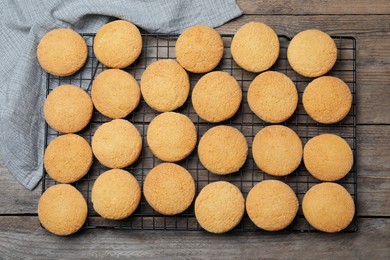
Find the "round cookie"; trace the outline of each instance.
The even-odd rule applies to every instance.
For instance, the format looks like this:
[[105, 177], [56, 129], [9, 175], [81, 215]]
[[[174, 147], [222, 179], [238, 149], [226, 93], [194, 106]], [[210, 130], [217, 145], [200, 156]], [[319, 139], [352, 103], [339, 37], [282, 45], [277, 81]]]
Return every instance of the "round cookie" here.
[[137, 160], [142, 150], [142, 139], [140, 134], [136, 127], [133, 124], [126, 120], [120, 119], [116, 119], [109, 122], [102, 124], [96, 131], [92, 139], [92, 151], [100, 163], [110, 168], [123, 168], [129, 166]]
[[223, 175], [229, 174], [237, 171], [242, 167], [246, 160], [248, 152], [248, 146], [244, 135], [234, 127], [220, 125], [222, 126], [217, 126], [210, 129], [203, 135], [199, 142], [198, 151], [199, 158], [203, 166], [211, 172], [216, 174]]
[[284, 121], [291, 117], [295, 110], [298, 104], [298, 93], [294, 84], [290, 78], [283, 74], [275, 71], [268, 71], [262, 73], [255, 78], [250, 85], [247, 94], [248, 103], [251, 110], [264, 121], [272, 123], [279, 123]]
[[250, 219], [258, 227], [268, 231], [277, 231], [285, 228], [292, 223], [298, 211], [299, 205], [297, 197], [292, 189], [286, 184], [277, 180], [266, 180], [259, 183], [252, 188], [248, 194], [246, 201], [246, 210]]
[[214, 29], [210, 27], [202, 25], [197, 25], [189, 28], [180, 35], [176, 42], [176, 54], [177, 60], [182, 67], [188, 71], [195, 73], [203, 73], [211, 71], [218, 65], [222, 58], [224, 50], [223, 40], [218, 32]]
[[42, 195], [38, 204], [38, 218], [43, 227], [50, 232], [59, 235], [69, 235], [78, 231], [84, 224], [86, 220], [88, 211], [87, 204], [82, 194], [74, 187], [68, 184], [60, 184], [49, 187]]
[[337, 58], [337, 48], [333, 39], [327, 34], [319, 30], [312, 30], [314, 29], [300, 32], [291, 40], [287, 50], [287, 56], [290, 66], [298, 73], [307, 77], [316, 77], [321, 76], [330, 71], [336, 62]]
[[132, 174], [122, 169], [112, 169], [101, 174], [96, 180], [92, 188], [91, 199], [94, 208], [97, 213], [104, 218], [114, 220], [118, 220], [126, 218], [132, 214], [135, 211], [139, 204], [141, 199], [141, 189], [139, 184]]
[[207, 74], [200, 78], [193, 90], [192, 95], [192, 104], [197, 114], [203, 119], [210, 122], [220, 122], [231, 118], [238, 110], [240, 106], [242, 98], [242, 92], [240, 86], [234, 77], [225, 72], [219, 71], [215, 71]]
[[335, 123], [340, 121], [348, 115], [352, 105], [352, 94], [345, 82], [338, 78], [330, 76], [324, 76], [314, 80], [310, 83], [308, 85], [304, 91], [302, 98], [304, 108], [311, 118], [320, 123], [327, 124]]
[[353, 163], [353, 153], [348, 143], [342, 138], [333, 134], [321, 134], [309, 140], [304, 147], [303, 160], [308, 171], [316, 178], [323, 181], [334, 181], [343, 178], [351, 170]]
[[73, 74], [82, 68], [86, 61], [88, 54], [88, 49], [85, 41], [78, 33], [70, 29], [60, 28], [62, 29], [54, 29], [43, 36], [37, 47], [37, 58], [39, 63], [45, 71], [53, 75], [60, 76], [68, 76]]
[[93, 82], [91, 92], [91, 98], [96, 109], [102, 114], [111, 118], [124, 118], [134, 110], [139, 104], [141, 95], [139, 87], [137, 82], [132, 75], [122, 70], [116, 69], [110, 69], [102, 72], [97, 76]]
[[278, 36], [272, 28], [262, 23], [256, 22], [251, 22], [244, 25], [237, 31], [232, 40], [230, 49], [233, 59], [239, 66], [248, 71], [258, 73], [266, 70], [273, 66], [279, 56], [280, 46]]
[[184, 168], [176, 164], [170, 163], [163, 163], [153, 168], [146, 176], [143, 187], [143, 191], [145, 198], [151, 207], [162, 215], [173, 215], [181, 213], [187, 209], [191, 204], [195, 195], [195, 185], [194, 180], [189, 172]]
[[93, 111], [93, 105], [90, 97], [84, 90], [79, 87], [71, 85], [63, 85], [58, 87], [57, 87], [48, 95], [44, 105], [44, 114], [46, 121], [49, 125], [49, 126], [58, 131], [64, 133], [74, 133], [84, 129], [91, 119]]
[[355, 213], [355, 207], [353, 199], [346, 189], [340, 185], [335, 183], [326, 182], [313, 186], [305, 195], [303, 199], [302, 206], [303, 213], [307, 221], [315, 228], [321, 231], [331, 233], [340, 231], [346, 228], [351, 222]]
[[190, 89], [190, 83], [188, 74], [175, 60], [167, 59], [162, 60], [158, 60], [147, 67], [141, 78], [141, 89], [143, 98], [148, 105], [159, 112], [165, 112], [172, 111], [180, 107], [184, 104], [188, 97]]
[[58, 182], [65, 183], [72, 183], [79, 180], [85, 175], [86, 175], [92, 164], [93, 158], [91, 147], [85, 139], [80, 136], [73, 134], [67, 134], [58, 137], [51, 142], [47, 147], [44, 154], [44, 166], [46, 171], [51, 178]]
[[96, 34], [94, 41], [93, 48], [96, 58], [104, 65], [111, 68], [124, 68], [132, 64], [140, 55], [142, 48], [142, 38], [139, 29], [133, 24], [124, 20], [116, 20], [101, 27]]
[[216, 233], [223, 233], [231, 230], [240, 222], [244, 214], [245, 208], [244, 198], [240, 190], [232, 184], [224, 181], [218, 181], [207, 185], [203, 188], [197, 197], [195, 203], [195, 215], [197, 220], [202, 227], [209, 232]]
[[171, 162], [180, 161], [189, 155], [195, 147], [197, 140], [197, 134], [196, 129], [192, 121], [187, 116], [173, 112], [165, 112], [155, 117], [150, 123], [147, 130], [147, 142], [152, 153], [161, 160]]
[[257, 166], [263, 171], [274, 176], [286, 176], [295, 170], [299, 165], [302, 159], [302, 142], [296, 133], [290, 128], [280, 125], [272, 125], [264, 128], [257, 133], [253, 141], [252, 150], [254, 160]]

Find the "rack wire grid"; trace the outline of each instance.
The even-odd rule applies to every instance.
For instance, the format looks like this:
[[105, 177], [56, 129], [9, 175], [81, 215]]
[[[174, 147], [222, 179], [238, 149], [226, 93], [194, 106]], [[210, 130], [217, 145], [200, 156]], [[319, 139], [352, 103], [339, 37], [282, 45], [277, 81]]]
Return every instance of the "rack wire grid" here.
[[[255, 165], [251, 152], [252, 141], [257, 132], [269, 124], [258, 118], [249, 108], [246, 96], [249, 85], [257, 75], [243, 70], [233, 61], [230, 51], [230, 45], [233, 35], [224, 33], [223, 38], [225, 49], [223, 59], [215, 70], [225, 71], [233, 75], [242, 87], [243, 95], [243, 100], [239, 110], [233, 118], [219, 124], [230, 125], [241, 131], [246, 137], [249, 147], [249, 151], [247, 160], [243, 167], [236, 173], [225, 176], [216, 175], [207, 171], [199, 161], [196, 147], [190, 156], [178, 163], [187, 169], [193, 176], [196, 186], [196, 195], [206, 185], [214, 181], [224, 180], [236, 185], [242, 192], [245, 198], [252, 186], [263, 180], [270, 179], [278, 179], [288, 184], [295, 192], [301, 204], [304, 195], [310, 187], [321, 182], [309, 174], [303, 163], [290, 175], [283, 177], [274, 177], [264, 173]], [[346, 118], [337, 124], [329, 125], [320, 124], [311, 119], [303, 109], [302, 100], [302, 94], [306, 86], [312, 79], [302, 77], [292, 70], [287, 60], [287, 48], [291, 38], [279, 34], [280, 48], [280, 54], [278, 60], [270, 70], [282, 72], [291, 78], [296, 85], [299, 95], [299, 103], [296, 111], [292, 117], [282, 124], [291, 128], [298, 134], [304, 144], [311, 138], [322, 133], [331, 133], [339, 135], [347, 141], [353, 151], [355, 162], [357, 154], [356, 129], [356, 41], [353, 37], [333, 36], [338, 49], [338, 57], [335, 66], [328, 74], [340, 78], [346, 82], [352, 92], [353, 98], [352, 108]], [[101, 217], [94, 211], [91, 199], [91, 190], [95, 180], [100, 174], [109, 169], [102, 165], [94, 158], [93, 164], [87, 175], [73, 185], [86, 197], [88, 208], [88, 217], [84, 228], [109, 228], [139, 230], [202, 230], [196, 220], [194, 212], [194, 203], [184, 212], [175, 216], [163, 216], [154, 211], [147, 203], [143, 196], [136, 211], [129, 218], [122, 220], [107, 220]], [[142, 100], [139, 105], [126, 119], [133, 123], [141, 133], [143, 140], [143, 148], [139, 159], [129, 167], [124, 168], [134, 175], [142, 188], [145, 177], [152, 168], [162, 162], [151, 153], [146, 141], [146, 133], [149, 122], [158, 114]], [[178, 35], [142, 34], [143, 40], [143, 49], [141, 55], [135, 63], [125, 69], [139, 81], [143, 72], [148, 65], [157, 60], [170, 58], [175, 60], [175, 45]], [[82, 34], [88, 46], [89, 55], [85, 67], [75, 75], [68, 77], [60, 77], [47, 74], [47, 94], [56, 87], [63, 84], [72, 84], [77, 85], [90, 92], [92, 82], [99, 73], [107, 68], [98, 62], [93, 52], [93, 42], [95, 34]], [[188, 116], [195, 124], [199, 138], [209, 129], [217, 124], [209, 123], [198, 117], [193, 108], [190, 95], [186, 103], [175, 111]], [[346, 177], [337, 182], [346, 188], [357, 206], [357, 168], [354, 162], [353, 167]], [[281, 232], [317, 232], [305, 219], [300, 206], [296, 217], [292, 224]], [[97, 128], [102, 124], [111, 120], [94, 110], [92, 119], [88, 126], [78, 134], [82, 136], [89, 142]], [[262, 231], [251, 222], [246, 213], [241, 221], [234, 231]], [[45, 142], [45, 147], [61, 133], [51, 129], [46, 123]], [[42, 183], [42, 192], [56, 183], [44, 171], [44, 177]], [[355, 213], [354, 221], [342, 232], [355, 232], [357, 228], [357, 218]], [[191, 90], [203, 74], [190, 74]]]

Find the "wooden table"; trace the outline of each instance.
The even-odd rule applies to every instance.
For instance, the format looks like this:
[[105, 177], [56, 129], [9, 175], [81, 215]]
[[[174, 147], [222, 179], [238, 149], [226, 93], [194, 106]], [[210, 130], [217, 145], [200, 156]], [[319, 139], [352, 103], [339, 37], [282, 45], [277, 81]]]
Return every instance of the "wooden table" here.
[[355, 233], [339, 234], [305, 233], [278, 234], [248, 233], [213, 235], [205, 232], [141, 231], [106, 230], [102, 229], [83, 231], [71, 237], [58, 237], [50, 234], [40, 227], [37, 217], [37, 204], [41, 191], [40, 185], [32, 193], [19, 185], [0, 160], [0, 258], [19, 257], [27, 256], [40, 259], [60, 256], [65, 258], [118, 257], [215, 258], [363, 258], [380, 259], [390, 255], [390, 22], [390, 4], [389, 0], [365, 1], [340, 0], [316, 1], [301, 1], [293, 0], [286, 3], [269, 0], [239, 0], [238, 4], [246, 14], [218, 28], [221, 33], [233, 33], [242, 25], [250, 21], [264, 22], [274, 28], [278, 34], [292, 36], [305, 29], [316, 28], [323, 30], [332, 35], [354, 36], [357, 40], [357, 67], [358, 145], [359, 153], [357, 158], [359, 203], [358, 214], [359, 231]]

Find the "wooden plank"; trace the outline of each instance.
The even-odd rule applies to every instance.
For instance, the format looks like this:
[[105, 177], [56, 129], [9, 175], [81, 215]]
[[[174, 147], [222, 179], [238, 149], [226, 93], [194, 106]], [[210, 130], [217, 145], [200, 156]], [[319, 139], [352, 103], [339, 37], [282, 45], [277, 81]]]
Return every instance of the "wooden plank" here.
[[[389, 174], [390, 170], [390, 126], [385, 126], [381, 127], [377, 126], [358, 126], [358, 158], [358, 188], [359, 200], [358, 205], [359, 215], [372, 216], [390, 216], [390, 178]], [[373, 201], [371, 195], [374, 195], [375, 199]], [[371, 207], [374, 202], [375, 206]]]
[[357, 119], [359, 124], [390, 124], [390, 89], [388, 85], [390, 81], [390, 15], [378, 16], [380, 15], [361, 16], [345, 15], [341, 16], [319, 15], [300, 16], [286, 15], [282, 16], [264, 15], [258, 15], [254, 16], [243, 16], [218, 28], [221, 33], [235, 33], [239, 27], [248, 22], [253, 21], [263, 22], [273, 27], [278, 34], [286, 35], [290, 37], [303, 30], [311, 28], [315, 28], [323, 30], [332, 35], [337, 35], [354, 36], [357, 41], [357, 87], [358, 117]]
[[277, 14], [282, 15], [286, 14], [290, 15], [292, 14], [297, 15], [320, 14], [390, 14], [390, 6], [389, 1], [385, 0], [370, 1], [362, 0], [344, 0], [340, 1], [338, 0], [316, 1], [315, 0], [301, 1], [297, 0], [287, 1], [259, 0], [237, 0], [239, 7], [243, 10], [244, 14], [258, 14], [267, 15], [271, 14], [275, 15]]
[[37, 205], [40, 195], [41, 191], [40, 187], [36, 188], [33, 192], [23, 187], [9, 172], [6, 168], [4, 162], [0, 157], [0, 214], [18, 214], [35, 213]]
[[[372, 126], [358, 126], [358, 142], [359, 152], [357, 160], [358, 173], [359, 213], [360, 216], [390, 216], [390, 178], [388, 174], [390, 171], [390, 126], [383, 126], [376, 125]], [[15, 179], [11, 176], [5, 168], [4, 164], [0, 162], [0, 205], [2, 205], [0, 209], [0, 214], [32, 214], [36, 213], [36, 206], [39, 199], [40, 191], [40, 186], [32, 192], [27, 190], [17, 183]]]
[[363, 259], [383, 259], [387, 257], [390, 244], [390, 219], [380, 218], [359, 220], [360, 229], [357, 233], [331, 234], [314, 233], [310, 234], [293, 233], [289, 234], [262, 234], [253, 232], [247, 233], [231, 233], [220, 235], [209, 234], [205, 232], [143, 231], [110, 230], [104, 229], [86, 230], [70, 237], [59, 237], [49, 233], [39, 226], [37, 217], [0, 217], [0, 251], [3, 258], [26, 258], [52, 259], [60, 256], [65, 259], [94, 258], [159, 258], [218, 259], [224, 258], [235, 259], [262, 258], [277, 259], [314, 258], [323, 259], [350, 259], [354, 258]]

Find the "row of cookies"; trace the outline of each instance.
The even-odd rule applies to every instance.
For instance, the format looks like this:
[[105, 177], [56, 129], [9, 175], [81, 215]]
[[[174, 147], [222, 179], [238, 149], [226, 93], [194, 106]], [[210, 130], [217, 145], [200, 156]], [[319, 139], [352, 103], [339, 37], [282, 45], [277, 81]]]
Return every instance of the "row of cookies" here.
[[[80, 70], [86, 62], [88, 57], [88, 47], [81, 35], [71, 29], [63, 28], [59, 28], [48, 32], [41, 39], [37, 47], [37, 58], [39, 63], [45, 71], [53, 75], [62, 76], [69, 76]], [[95, 55], [101, 63], [111, 68], [124, 68], [132, 64], [139, 56], [142, 50], [142, 38], [140, 32], [136, 26], [131, 23], [126, 21], [118, 20], [105, 25], [99, 30], [94, 39], [93, 51]]]
[[[240, 190], [234, 185], [228, 182], [222, 181], [210, 183], [201, 190], [195, 202], [195, 216], [200, 225], [206, 230], [213, 233], [224, 233], [234, 228], [241, 220], [246, 210], [249, 217], [256, 226], [267, 231], [276, 231], [281, 230], [289, 226], [295, 218], [298, 211], [299, 205], [298, 199], [291, 187], [281, 181], [275, 180], [265, 180], [255, 185], [249, 192], [245, 200]], [[345, 188], [338, 184], [327, 182], [312, 186], [305, 194], [302, 203], [302, 210], [306, 219], [312, 226], [321, 231], [331, 233], [340, 231], [347, 227], [352, 221], [355, 211], [355, 206], [352, 197]]]
[[[293, 221], [298, 211], [299, 205], [298, 199], [291, 187], [279, 180], [266, 180], [255, 185], [249, 192], [245, 201], [243, 194], [236, 186], [228, 182], [222, 181], [213, 182], [202, 188], [195, 201], [195, 217], [202, 228], [213, 233], [224, 233], [236, 227], [243, 217], [246, 210], [249, 217], [256, 226], [267, 231], [277, 231], [288, 227]], [[152, 169], [145, 178], [143, 185], [143, 193], [147, 201], [152, 208], [161, 214], [170, 216], [182, 213], [191, 205], [195, 196], [195, 183], [190, 173], [181, 166], [171, 163], [163, 163]], [[355, 211], [355, 206], [352, 198], [346, 189], [335, 183], [326, 182], [312, 186], [304, 196], [302, 203], [302, 210], [305, 217], [312, 226], [321, 231], [328, 232], [337, 232], [347, 227], [352, 221]], [[112, 220], [119, 220], [129, 217], [137, 208], [141, 199], [141, 189], [137, 181], [130, 172], [119, 169], [112, 169], [101, 174], [96, 180], [92, 188], [92, 194], [91, 198], [95, 211], [104, 218]], [[75, 188], [68, 184], [58, 184], [47, 189], [40, 199], [38, 206], [38, 217], [43, 226], [49, 231], [58, 235], [69, 235], [78, 231], [85, 223], [88, 211], [87, 204], [82, 194]]]
[[[242, 26], [233, 37], [231, 44], [231, 53], [234, 60], [239, 66], [248, 71], [257, 73], [267, 70], [273, 66], [279, 56], [280, 48], [278, 36], [272, 28], [262, 23], [256, 22], [251, 22]], [[37, 48], [37, 58], [42, 67], [49, 73], [60, 76], [69, 76], [82, 68], [86, 61], [88, 54], [88, 48], [82, 37], [71, 29], [56, 29], [47, 33], [41, 40]], [[337, 46], [330, 36], [320, 30], [306, 30], [296, 35], [291, 41], [288, 47], [287, 54], [288, 61], [293, 69], [300, 74], [307, 77], [317, 77], [326, 74], [335, 65], [337, 58]], [[132, 64], [140, 56], [142, 49], [142, 37], [137, 27], [128, 21], [118, 20], [105, 25], [97, 32], [93, 45], [93, 50], [96, 57], [101, 63], [110, 68], [124, 68]], [[178, 37], [176, 44], [176, 52], [177, 60], [183, 68], [194, 73], [205, 73], [214, 69], [221, 61], [224, 50], [224, 44], [222, 38], [218, 32], [212, 28], [200, 24], [189, 28]]]
[[[275, 123], [283, 122], [292, 116], [298, 106], [298, 93], [292, 80], [282, 73], [274, 71], [267, 71], [258, 75], [250, 84], [247, 94], [247, 99], [249, 107], [256, 115], [266, 122]], [[224, 121], [234, 116], [240, 107], [242, 99], [242, 90], [236, 79], [227, 72], [219, 71], [214, 71], [206, 74], [199, 79], [192, 90], [191, 101], [194, 109], [200, 118], [206, 121], [215, 123]], [[189, 94], [189, 81], [186, 72], [175, 61], [167, 59], [157, 61], [148, 66], [141, 78], [141, 92], [147, 104], [154, 109], [160, 112], [173, 111], [184, 104]], [[352, 105], [352, 95], [347, 84], [339, 78], [328, 76], [323, 76], [310, 82], [303, 93], [302, 100], [304, 109], [315, 121], [326, 124], [330, 124], [338, 122], [345, 118], [349, 112]]]
[[[302, 156], [307, 170], [315, 177], [321, 180], [332, 181], [341, 179], [349, 172], [353, 164], [353, 155], [349, 144], [339, 136], [332, 134], [323, 134], [310, 139], [303, 150], [299, 136], [290, 128], [280, 125], [272, 125], [262, 129], [253, 137], [252, 152], [255, 163], [262, 171], [275, 176], [285, 176], [292, 172], [301, 164]], [[111, 168], [124, 168], [134, 163], [141, 154], [142, 146], [142, 138], [137, 128], [127, 120], [115, 119], [98, 127], [92, 139], [92, 150], [86, 140], [76, 134], [68, 134], [57, 137], [48, 146], [45, 152], [44, 163], [47, 172], [54, 180], [65, 183], [72, 183], [83, 177], [88, 171], [92, 163], [92, 152], [101, 164]], [[149, 148], [154, 155], [162, 161], [175, 162], [182, 160], [192, 153], [197, 143], [197, 131], [195, 125], [187, 116], [173, 112], [164, 112], [155, 117], [148, 126], [146, 137]], [[244, 164], [247, 158], [248, 146], [244, 135], [234, 127], [223, 125], [210, 128], [201, 138], [198, 147], [198, 155], [201, 163], [212, 173], [223, 175], [237, 172]]]
[[[243, 69], [251, 72], [258, 73], [268, 70], [273, 66], [279, 57], [280, 47], [278, 36], [272, 28], [265, 24], [257, 22], [249, 22], [241, 27], [235, 34], [231, 43], [230, 49], [232, 57], [237, 64]], [[316, 77], [324, 75], [332, 69], [336, 62], [337, 58], [337, 47], [333, 39], [327, 34], [319, 30], [308, 30], [298, 33], [291, 41], [287, 50], [287, 58], [292, 68], [298, 73], [307, 77]], [[222, 38], [217, 31], [207, 26], [198, 25], [189, 28], [180, 35], [176, 43], [176, 56], [179, 63], [188, 71], [195, 73], [205, 73], [211, 71], [218, 65], [222, 58], [224, 50], [224, 44]]]
[[[249, 107], [258, 117], [267, 122], [274, 123], [280, 123], [286, 120], [292, 116], [296, 109], [298, 104], [298, 94], [295, 85], [291, 79], [282, 73], [274, 71], [267, 71], [260, 74], [253, 80], [248, 89], [247, 95], [247, 99]], [[302, 98], [303, 107], [308, 115], [314, 120], [320, 123], [327, 124], [332, 124], [340, 121], [348, 115], [352, 105], [352, 94], [347, 84], [339, 78], [330, 76], [323, 76], [315, 79], [307, 85], [303, 93]]]
[[[84, 128], [92, 118], [93, 105], [102, 114], [111, 118], [124, 118], [136, 108], [140, 102], [141, 92], [146, 102], [150, 106], [160, 112], [172, 111], [183, 105], [187, 99], [190, 87], [187, 73], [173, 60], [160, 60], [150, 65], [141, 77], [141, 91], [137, 82], [131, 74], [118, 69], [112, 69], [106, 70], [99, 74], [93, 82], [91, 92], [92, 103], [87, 93], [75, 86], [69, 85], [63, 85], [56, 88], [48, 95], [44, 108], [45, 117], [49, 125], [60, 132], [67, 133], [77, 132]], [[257, 76], [249, 86], [247, 97], [249, 106], [254, 113], [266, 122], [279, 123], [288, 119], [295, 112], [298, 102], [298, 94], [294, 83], [282, 73], [273, 71], [266, 71]], [[239, 109], [242, 98], [242, 93], [240, 85], [232, 76], [225, 72], [215, 71], [207, 74], [200, 78], [192, 92], [192, 104], [196, 113], [203, 119], [210, 122], [222, 122], [232, 117]], [[308, 114], [315, 120], [322, 123], [334, 123], [340, 121], [348, 114], [352, 104], [352, 95], [347, 85], [340, 79], [328, 76], [324, 76], [316, 79], [307, 86], [303, 94], [303, 105]], [[165, 69], [172, 72], [164, 73]]]

